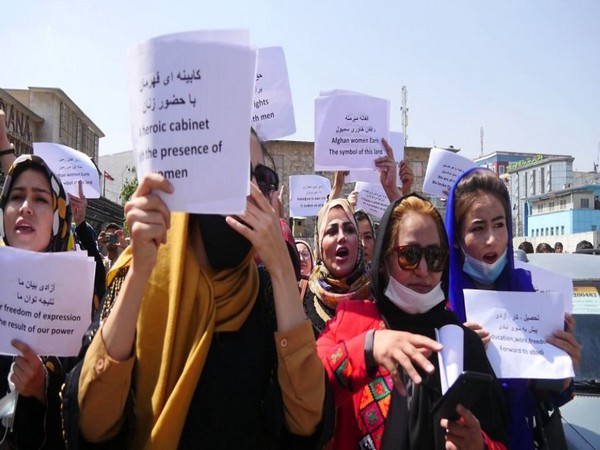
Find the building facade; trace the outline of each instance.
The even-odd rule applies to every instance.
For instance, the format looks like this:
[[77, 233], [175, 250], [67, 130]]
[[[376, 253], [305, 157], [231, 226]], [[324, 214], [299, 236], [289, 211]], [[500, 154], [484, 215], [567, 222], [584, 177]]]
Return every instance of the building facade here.
[[105, 135], [96, 124], [59, 88], [51, 88], [31, 87], [27, 89], [10, 89], [0, 90], [0, 108], [4, 110], [7, 117], [7, 129], [10, 141], [14, 143], [17, 150], [17, 154], [32, 153], [32, 142], [50, 142], [62, 144], [87, 154], [97, 165], [99, 153], [99, 139]]
[[[287, 192], [290, 175], [303, 175], [314, 174], [314, 142], [279, 140], [267, 141], [267, 148], [273, 157], [275, 165]], [[423, 182], [431, 148], [427, 147], [404, 147], [404, 159], [410, 162], [415, 178], [413, 185], [413, 190], [422, 194]], [[312, 244], [316, 222], [316, 217], [302, 219], [298, 218], [290, 218], [289, 220], [295, 237], [309, 240]], [[333, 185], [335, 172], [316, 172], [316, 174], [329, 178]], [[349, 183], [344, 187], [343, 195], [347, 196], [351, 193], [354, 183]], [[289, 212], [289, 197], [287, 194], [284, 199], [284, 211]]]
[[[100, 128], [59, 88], [31, 87], [27, 89], [0, 89], [0, 109], [4, 110], [8, 137], [10, 142], [14, 144], [17, 155], [33, 153], [33, 142], [50, 142], [65, 145], [86, 154], [98, 165], [99, 153], [99, 139], [105, 135]], [[85, 219], [98, 229], [103, 223], [112, 222], [123, 222], [123, 209], [120, 203], [112, 202], [104, 198], [88, 200], [88, 211]], [[4, 184], [4, 174], [1, 175], [0, 186]]]
[[528, 222], [528, 236], [535, 237], [553, 237], [581, 233], [600, 231], [600, 185], [585, 185], [531, 197], [526, 200], [531, 206], [531, 212]]
[[527, 167], [539, 161], [550, 158], [569, 157], [568, 155], [555, 155], [534, 153], [516, 152], [493, 152], [474, 159], [475, 164], [481, 167], [485, 167], [493, 171], [499, 176], [504, 175], [521, 167]]
[[[287, 218], [289, 208], [289, 176], [314, 174], [314, 143], [303, 141], [274, 140], [266, 142], [266, 146], [272, 157], [281, 181], [285, 187], [284, 204], [284, 210]], [[104, 195], [109, 199], [115, 202], [121, 202], [119, 195], [124, 184], [127, 180], [131, 180], [136, 176], [132, 150], [124, 152], [101, 156], [99, 160], [99, 168], [102, 173], [107, 172], [112, 180], [104, 178]], [[423, 182], [430, 151], [430, 147], [405, 147], [404, 156], [406, 160], [410, 162], [415, 178], [413, 186], [415, 192], [422, 193]], [[289, 221], [296, 238], [309, 239], [312, 243], [316, 218], [290, 218]], [[334, 172], [317, 172], [316, 174], [329, 178], [333, 185]], [[354, 183], [348, 183], [342, 193], [347, 196], [351, 193]]]
[[509, 164], [506, 169], [508, 175], [507, 182], [512, 204], [513, 230], [514, 236], [530, 236], [528, 222], [532, 213], [529, 199], [544, 194], [554, 193], [571, 187], [573, 182], [573, 171], [572, 167], [574, 158], [570, 156], [560, 155], [535, 155], [519, 162]]

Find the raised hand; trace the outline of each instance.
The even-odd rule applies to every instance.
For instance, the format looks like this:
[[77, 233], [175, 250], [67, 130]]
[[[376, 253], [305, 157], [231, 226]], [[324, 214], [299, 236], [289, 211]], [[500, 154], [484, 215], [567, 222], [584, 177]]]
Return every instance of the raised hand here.
[[259, 257], [269, 271], [274, 270], [282, 259], [289, 258], [283, 237], [279, 220], [279, 215], [264, 196], [255, 184], [251, 182], [251, 193], [247, 200], [247, 205], [244, 213], [237, 216], [228, 216], [226, 219], [227, 223], [239, 233], [251, 242]]
[[407, 160], [401, 160], [399, 168], [399, 175], [402, 182], [402, 195], [407, 195], [412, 192], [412, 188], [414, 180], [414, 174], [410, 165]]
[[83, 192], [83, 182], [80, 180], [78, 183], [78, 196], [72, 195], [74, 194], [69, 194], [69, 198], [71, 203], [73, 215], [73, 220], [78, 227], [85, 219], [86, 210], [87, 206], [87, 200]]
[[138, 187], [125, 207], [126, 218], [131, 237], [132, 255], [132, 268], [140, 269], [149, 274], [155, 266], [159, 246], [166, 242], [167, 231], [170, 226], [170, 211], [162, 199], [153, 191], [161, 191], [168, 194], [173, 193], [173, 187], [167, 179], [157, 173], [151, 173], [145, 175]]

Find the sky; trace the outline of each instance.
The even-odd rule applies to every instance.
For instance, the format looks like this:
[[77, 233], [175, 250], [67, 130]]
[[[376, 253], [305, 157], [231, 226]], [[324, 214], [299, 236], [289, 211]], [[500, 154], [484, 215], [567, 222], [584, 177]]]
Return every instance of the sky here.
[[285, 139], [314, 141], [314, 100], [321, 90], [346, 89], [388, 99], [391, 106], [391, 131], [401, 131], [402, 85], [407, 88], [408, 146], [461, 148], [460, 154], [473, 159], [481, 154], [480, 128], [484, 129], [483, 154], [504, 151], [574, 155], [574, 169], [589, 172], [600, 158], [600, 2], [596, 0], [457, 0], [449, 1], [367, 0], [301, 0], [234, 0], [230, 1], [156, 0], [55, 0], [48, 2], [21, 0], [3, 9], [0, 35], [2, 62], [0, 76], [1, 88], [60, 87], [106, 135], [100, 141], [100, 155], [131, 150], [126, 68], [127, 49], [154, 36], [185, 31], [211, 29], [249, 29], [251, 43], [257, 47], [280, 46], [285, 50], [296, 119], [297, 133]]

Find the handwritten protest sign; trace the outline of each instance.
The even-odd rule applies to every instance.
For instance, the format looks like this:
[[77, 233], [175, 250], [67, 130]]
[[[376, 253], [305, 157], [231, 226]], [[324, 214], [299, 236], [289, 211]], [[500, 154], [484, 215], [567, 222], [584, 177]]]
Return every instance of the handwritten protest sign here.
[[488, 358], [498, 378], [518, 378], [563, 379], [574, 375], [571, 359], [566, 352], [548, 343], [546, 339], [555, 331], [563, 329], [564, 311], [562, 296], [558, 293], [489, 291], [464, 289], [464, 293], [466, 313], [468, 320], [479, 324], [490, 333], [491, 341], [487, 349]]
[[98, 169], [89, 156], [83, 153], [64, 145], [52, 143], [33, 143], [33, 148], [34, 154], [42, 158], [48, 166], [59, 178], [66, 192], [78, 196], [79, 192], [78, 182], [82, 181], [83, 192], [86, 198], [100, 198], [100, 185]]
[[458, 177], [471, 168], [476, 166], [475, 162], [449, 151], [437, 148], [432, 148], [430, 154], [423, 184], [423, 192], [427, 193], [435, 197], [447, 197], [450, 189]]
[[249, 185], [249, 119], [251, 115], [257, 50], [249, 46], [228, 43], [241, 41], [239, 32], [232, 32], [230, 40], [227, 33], [193, 32], [155, 38], [131, 49], [128, 56], [129, 72], [129, 96], [134, 155], [139, 180], [148, 172], [158, 172], [170, 180], [176, 190], [173, 195], [160, 194], [171, 211], [226, 214], [244, 212]]
[[[396, 174], [397, 179], [396, 184], [398, 187], [402, 187], [402, 183], [399, 172], [399, 164], [404, 158], [404, 135], [400, 132], [390, 132], [388, 142], [393, 151], [395, 161], [397, 165]], [[369, 183], [380, 183], [380, 172], [377, 170], [351, 170], [345, 180], [345, 182], [354, 182], [361, 181]]]
[[331, 191], [331, 183], [329, 179], [318, 175], [297, 175], [289, 177], [290, 194], [289, 195], [290, 217], [303, 217], [316, 216], [326, 201]]
[[385, 155], [385, 151], [381, 142], [381, 138], [387, 138], [389, 131], [389, 101], [383, 99], [360, 94], [334, 93], [334, 95], [322, 95], [315, 100], [315, 171], [327, 171], [375, 168], [374, 160], [378, 157]]
[[294, 134], [296, 130], [292, 99], [284, 52], [281, 47], [270, 47], [258, 49], [257, 69], [254, 93], [253, 106], [252, 125], [262, 140], [271, 140]]
[[357, 200], [356, 209], [361, 209], [377, 218], [382, 218], [385, 211], [390, 203], [387, 195], [380, 184], [374, 184], [361, 182], [357, 182], [354, 189], [357, 193]]
[[81, 346], [81, 339], [90, 322], [95, 266], [94, 258], [89, 258], [85, 252], [61, 252], [53, 253], [31, 252], [8, 247], [0, 247], [0, 271], [2, 275], [0, 286], [0, 354], [17, 355], [21, 353], [10, 344], [11, 339], [17, 339], [28, 344], [38, 355], [76, 356]]

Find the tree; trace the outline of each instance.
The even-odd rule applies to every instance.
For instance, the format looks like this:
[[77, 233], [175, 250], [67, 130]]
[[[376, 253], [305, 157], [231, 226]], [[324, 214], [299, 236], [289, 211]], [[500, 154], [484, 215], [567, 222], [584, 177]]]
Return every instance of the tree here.
[[138, 184], [137, 176], [136, 175], [136, 171], [134, 167], [128, 167], [128, 172], [134, 176], [131, 179], [127, 177], [123, 183], [119, 197], [121, 200], [123, 205], [129, 200], [137, 188]]

